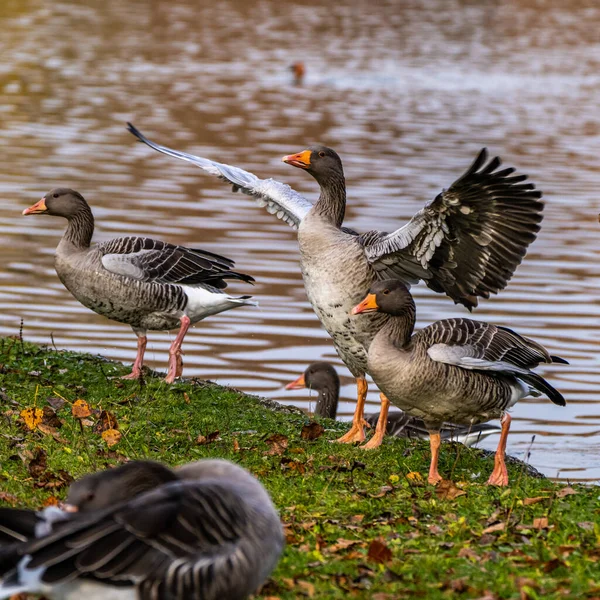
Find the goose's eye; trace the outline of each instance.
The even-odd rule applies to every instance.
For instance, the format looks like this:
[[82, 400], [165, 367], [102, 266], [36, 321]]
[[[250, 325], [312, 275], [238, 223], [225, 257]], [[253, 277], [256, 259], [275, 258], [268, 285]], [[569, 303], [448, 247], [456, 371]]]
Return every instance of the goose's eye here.
[[385, 289], [383, 292], [384, 295], [388, 295], [390, 293], [389, 289]]
[[59, 194], [58, 193], [54, 193], [53, 196], [53, 198], [58, 198], [59, 196]]
[[318, 154], [318, 156], [322, 158], [325, 157], [325, 152], [321, 151]]

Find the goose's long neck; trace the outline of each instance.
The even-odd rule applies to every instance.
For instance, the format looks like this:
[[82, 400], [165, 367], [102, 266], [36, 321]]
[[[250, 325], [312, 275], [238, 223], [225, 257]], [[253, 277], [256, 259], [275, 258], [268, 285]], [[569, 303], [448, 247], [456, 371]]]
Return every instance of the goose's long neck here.
[[384, 336], [396, 347], [400, 349], [406, 348], [410, 343], [414, 328], [416, 317], [416, 311], [414, 302], [405, 307], [403, 314], [396, 316], [390, 316], [378, 335]]
[[315, 415], [328, 418], [335, 419], [337, 415], [337, 411], [339, 399], [339, 383], [330, 382], [332, 384], [319, 390], [319, 393], [315, 409]]
[[343, 173], [332, 173], [325, 179], [319, 181], [320, 187], [320, 196], [314, 208], [315, 212], [324, 217], [334, 224], [338, 229], [342, 224], [344, 219], [346, 202], [346, 188], [345, 179]]
[[94, 230], [94, 218], [91, 210], [88, 206], [84, 206], [79, 211], [69, 218], [67, 229], [63, 237], [63, 241], [78, 249], [88, 249], [90, 245]]

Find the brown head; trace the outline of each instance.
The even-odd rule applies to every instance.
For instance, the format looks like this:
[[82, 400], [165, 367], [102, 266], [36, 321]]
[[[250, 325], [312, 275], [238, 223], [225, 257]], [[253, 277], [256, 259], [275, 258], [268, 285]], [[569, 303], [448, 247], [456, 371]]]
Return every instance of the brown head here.
[[82, 212], [90, 213], [89, 206], [81, 194], [71, 189], [65, 188], [55, 188], [49, 192], [38, 202], [23, 211], [23, 215], [40, 214], [59, 216], [70, 219]]
[[341, 159], [336, 152], [332, 149], [322, 145], [314, 145], [299, 153], [285, 156], [281, 160], [287, 164], [305, 170], [315, 178], [321, 186], [331, 181], [343, 180], [343, 168]]
[[315, 409], [316, 415], [335, 419], [337, 414], [337, 407], [339, 399], [340, 380], [335, 368], [330, 364], [326, 362], [315, 362], [308, 366], [304, 373], [296, 380], [286, 385], [286, 390], [306, 388], [318, 391], [319, 395]]
[[401, 281], [393, 279], [377, 282], [373, 285], [368, 294], [363, 301], [352, 309], [351, 314], [355, 315], [373, 312], [380, 312], [394, 316], [403, 316], [409, 313], [414, 313], [415, 307], [413, 299], [406, 285]]

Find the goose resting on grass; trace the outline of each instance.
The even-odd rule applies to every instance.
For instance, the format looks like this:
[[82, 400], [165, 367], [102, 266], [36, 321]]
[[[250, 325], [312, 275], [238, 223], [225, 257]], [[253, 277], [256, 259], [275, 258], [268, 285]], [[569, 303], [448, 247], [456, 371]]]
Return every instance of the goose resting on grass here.
[[[542, 363], [567, 363], [564, 359], [549, 354], [543, 346], [507, 328], [462, 318], [440, 320], [413, 334], [416, 312], [414, 301], [406, 286], [398, 280], [376, 282], [364, 300], [352, 310], [352, 314], [383, 313], [390, 316], [376, 334], [368, 350], [368, 371], [379, 388], [392, 403], [409, 414], [423, 420], [430, 435], [431, 455], [429, 483], [437, 483], [442, 479], [437, 468], [442, 423], [449, 422], [470, 426], [501, 417], [502, 432], [495, 458], [495, 467], [487, 483], [500, 486], [508, 486], [508, 475], [504, 460], [507, 438], [511, 419], [507, 411], [518, 401], [528, 395], [537, 396], [544, 394], [556, 405], [566, 406], [564, 397], [539, 375], [530, 370]], [[383, 436], [386, 432], [377, 430], [375, 435]]]
[[[175, 470], [150, 461], [138, 461], [85, 477], [73, 485], [69, 494], [67, 510], [51, 507], [39, 512], [0, 508], [0, 529], [12, 533], [15, 541], [0, 547], [0, 599], [21, 593], [38, 593], [57, 600], [233, 600], [246, 598], [263, 584], [278, 562], [285, 543], [281, 522], [269, 496], [260, 483], [244, 469], [228, 461], [211, 459], [191, 463]], [[23, 513], [35, 527], [24, 525]]]
[[37, 203], [23, 211], [23, 215], [38, 214], [61, 216], [68, 220], [67, 229], [56, 250], [55, 267], [60, 280], [78, 301], [95, 312], [115, 321], [129, 324], [138, 338], [137, 354], [132, 372], [124, 378], [133, 379], [141, 377], [148, 330], [169, 330], [179, 327], [179, 332], [169, 350], [169, 369], [165, 382], [170, 383], [182, 375], [183, 367], [181, 345], [190, 326], [211, 315], [246, 305], [255, 305], [250, 296], [232, 297], [223, 291], [227, 286], [226, 279], [234, 279], [252, 283], [253, 277], [233, 271], [234, 261], [201, 249], [192, 249], [142, 237], [125, 237], [90, 246], [94, 228], [94, 220], [91, 209], [81, 194], [71, 189], [58, 188], [50, 191]]
[[[314, 413], [315, 415], [332, 419], [336, 418], [339, 399], [340, 381], [336, 369], [330, 364], [326, 362], [315, 362], [308, 366], [304, 373], [296, 380], [286, 385], [287, 390], [307, 388], [318, 392]], [[430, 435], [423, 420], [412, 416], [402, 411], [388, 413], [385, 433], [391, 437], [425, 439]], [[444, 423], [440, 430], [441, 439], [447, 441], [457, 441], [470, 446], [491, 435], [497, 434], [501, 431], [499, 427], [485, 423], [469, 426], [461, 426], [450, 423]], [[366, 415], [365, 420], [371, 427], [375, 427], [379, 421], [379, 413]]]
[[[313, 146], [299, 153], [283, 157], [283, 162], [306, 171], [320, 184], [320, 197], [314, 205], [287, 185], [271, 179], [262, 180], [247, 171], [158, 145], [146, 138], [133, 125], [128, 124], [129, 131], [141, 141], [159, 152], [190, 162], [254, 198], [271, 213], [298, 229], [301, 269], [308, 298], [319, 319], [331, 337], [338, 354], [357, 381], [357, 404], [350, 431], [337, 441], [349, 443], [365, 440], [364, 404], [367, 391], [367, 350], [375, 334], [390, 317], [381, 313], [367, 314], [351, 320], [348, 312], [366, 295], [374, 281], [395, 277], [409, 284], [422, 280], [434, 291], [444, 293], [470, 309], [476, 306], [478, 297], [486, 298], [504, 288], [539, 231], [543, 208], [541, 193], [525, 182], [527, 175], [514, 175], [514, 168], [500, 169], [500, 158], [487, 161], [487, 152], [483, 149], [466, 172], [420, 211], [405, 225], [390, 233], [375, 231], [359, 234], [342, 226], [345, 214], [346, 188], [342, 163], [335, 151], [324, 146]], [[378, 437], [362, 447], [377, 448]], [[387, 400], [382, 396], [382, 414]]]

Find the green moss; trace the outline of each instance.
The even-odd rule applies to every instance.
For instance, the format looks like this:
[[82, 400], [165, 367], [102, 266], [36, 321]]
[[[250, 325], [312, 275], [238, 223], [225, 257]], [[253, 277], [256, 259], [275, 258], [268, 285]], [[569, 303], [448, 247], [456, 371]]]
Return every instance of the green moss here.
[[[0, 432], [0, 499], [38, 508], [51, 497], [63, 497], [68, 479], [128, 459], [149, 458], [175, 464], [213, 455], [237, 461], [263, 480], [281, 513], [289, 537], [285, 554], [262, 595], [283, 598], [375, 598], [480, 598], [490, 591], [493, 598], [600, 597], [600, 490], [596, 487], [574, 486], [574, 493], [563, 495], [564, 486], [531, 477], [518, 465], [510, 465], [511, 488], [497, 489], [484, 485], [494, 462], [480, 452], [455, 444], [444, 445], [439, 471], [451, 477], [465, 494], [451, 500], [439, 498], [435, 488], [405, 476], [412, 472], [427, 473], [428, 443], [388, 438], [380, 450], [368, 452], [352, 447], [330, 443], [348, 426], [324, 420], [325, 434], [312, 442], [301, 438], [301, 430], [310, 420], [296, 408], [280, 406], [231, 389], [195, 380], [168, 386], [151, 373], [143, 384], [117, 379], [128, 371], [123, 365], [89, 355], [51, 351], [10, 338], [0, 340], [0, 405], [3, 422]], [[66, 403], [55, 412], [63, 425], [55, 431], [29, 430], [19, 415], [24, 408], [49, 406], [48, 398], [63, 398]], [[121, 440], [110, 450], [99, 433], [100, 410], [110, 411], [118, 421]], [[80, 397], [95, 411], [83, 424], [71, 414], [72, 403]], [[198, 436], [208, 438], [208, 443], [198, 443]]]

